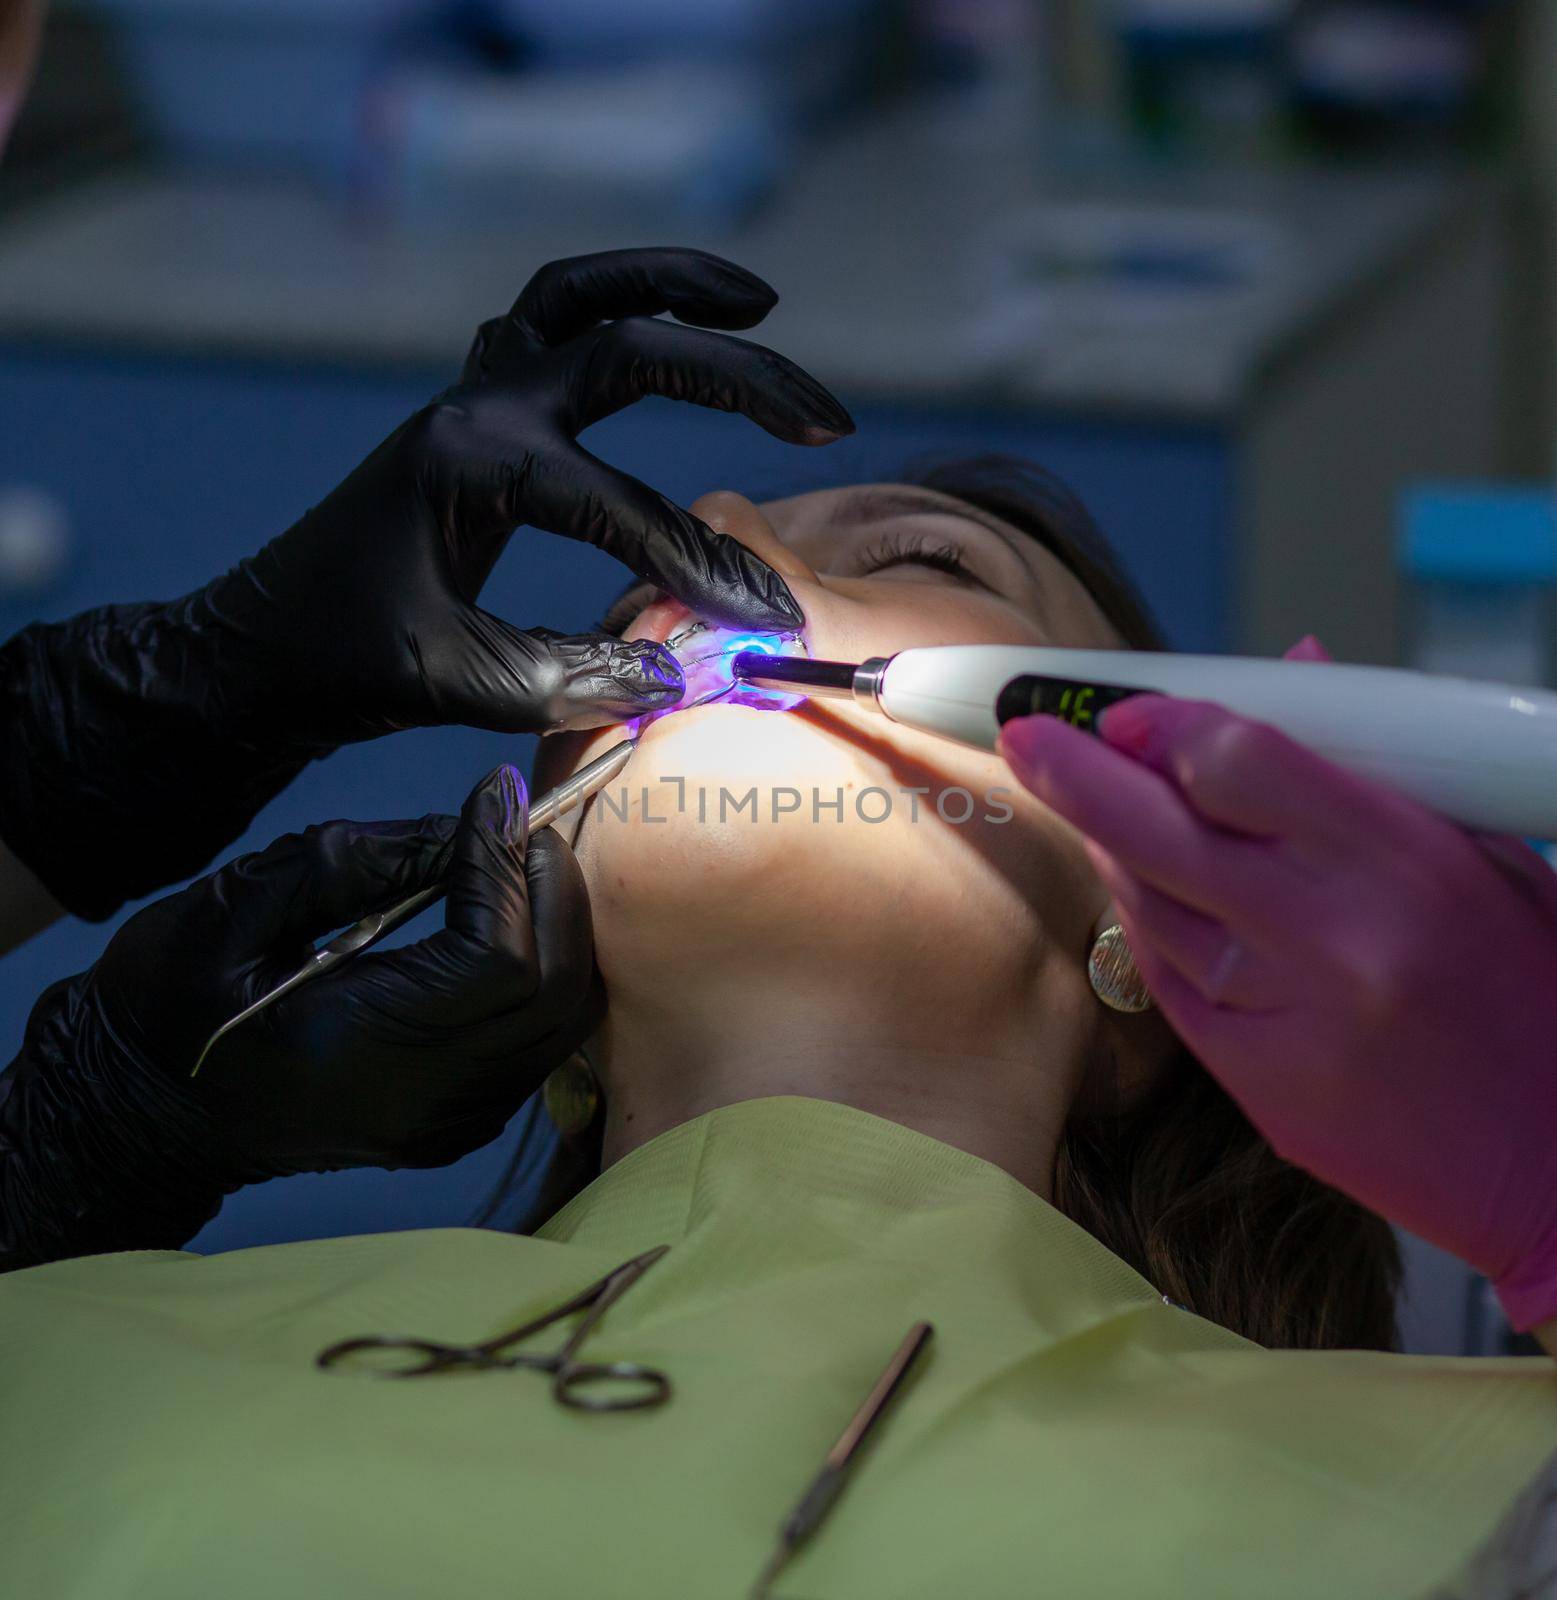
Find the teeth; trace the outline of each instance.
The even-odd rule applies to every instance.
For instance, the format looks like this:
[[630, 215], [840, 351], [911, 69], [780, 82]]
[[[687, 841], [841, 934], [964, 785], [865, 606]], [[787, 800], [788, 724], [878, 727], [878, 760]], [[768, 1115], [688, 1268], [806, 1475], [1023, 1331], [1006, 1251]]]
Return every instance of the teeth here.
[[725, 653], [725, 647], [717, 642], [713, 647], [689, 654], [678, 653], [677, 657], [684, 671], [698, 667], [708, 662], [721, 659]]
[[665, 646], [673, 650], [687, 640], [701, 633], [709, 631], [709, 624], [701, 619], [694, 619], [681, 629], [667, 638], [665, 642]]
[[[683, 701], [678, 709], [687, 709], [729, 697], [732, 703], [777, 710], [796, 703], [800, 697], [777, 695], [771, 691], [754, 691], [732, 682], [729, 661], [732, 646], [744, 638], [740, 633], [714, 626], [702, 619], [692, 619], [664, 641], [682, 667], [686, 681]], [[762, 635], [763, 641], [773, 641], [774, 653], [808, 655], [807, 648], [798, 634]]]

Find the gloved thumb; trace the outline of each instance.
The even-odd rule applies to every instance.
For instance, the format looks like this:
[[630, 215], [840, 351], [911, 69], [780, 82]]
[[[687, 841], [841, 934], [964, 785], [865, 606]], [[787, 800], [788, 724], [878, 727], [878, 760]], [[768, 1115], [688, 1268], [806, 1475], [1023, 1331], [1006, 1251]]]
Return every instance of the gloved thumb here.
[[260, 954], [278, 944], [310, 942], [436, 883], [445, 872], [456, 827], [452, 817], [435, 814], [412, 820], [380, 823], [329, 822], [280, 838], [263, 850], [231, 861], [201, 885], [204, 914], [212, 920], [206, 936], [226, 947]]
[[576, 1011], [587, 992], [592, 966], [592, 938], [587, 895], [579, 869], [563, 841], [550, 829], [527, 839], [527, 799], [523, 779], [507, 764], [490, 773], [470, 795], [462, 811], [449, 871], [446, 927], [420, 947], [440, 966], [440, 997], [452, 1022], [526, 1009], [532, 1036], [552, 1024], [546, 1020]]
[[515, 987], [514, 1000], [522, 1004], [536, 967], [525, 870], [528, 823], [528, 800], [525, 782], [513, 765], [503, 764], [487, 775], [471, 792], [462, 808], [450, 865], [446, 920], [447, 933], [456, 936], [469, 959], [481, 968], [506, 968]]
[[521, 630], [490, 613], [473, 608], [469, 620], [470, 635], [480, 647], [466, 652], [449, 669], [450, 681], [439, 686], [445, 720], [504, 732], [531, 732], [600, 726], [676, 706], [684, 693], [685, 680], [679, 664], [664, 646], [652, 640], [624, 641], [603, 633], [568, 635], [543, 627]]

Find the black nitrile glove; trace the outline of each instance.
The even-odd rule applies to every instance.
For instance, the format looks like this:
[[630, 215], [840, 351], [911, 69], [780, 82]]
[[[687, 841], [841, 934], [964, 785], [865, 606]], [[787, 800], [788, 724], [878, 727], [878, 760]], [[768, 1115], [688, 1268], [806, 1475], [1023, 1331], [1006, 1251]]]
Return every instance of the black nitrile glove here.
[[[720, 258], [688, 250], [634, 250], [556, 262], [538, 272], [508, 315], [481, 328], [459, 383], [404, 423], [337, 490], [280, 538], [202, 590], [174, 602], [106, 608], [20, 634], [0, 651], [0, 836], [68, 910], [91, 918], [200, 869], [309, 761], [343, 744], [417, 726], [457, 723], [512, 732], [599, 723], [674, 704], [683, 687], [675, 661], [656, 644], [519, 629], [477, 606], [480, 589], [520, 522], [599, 545], [703, 615], [729, 624], [775, 630], [798, 628], [802, 616], [782, 579], [757, 557], [640, 482], [610, 468], [574, 442], [579, 431], [650, 393], [743, 413], [783, 440], [821, 445], [853, 429], [847, 414], [814, 380], [771, 350], [707, 330], [756, 324], [777, 299], [763, 282]], [[666, 310], [693, 327], [652, 320]]]
[[[225, 1192], [274, 1176], [355, 1166], [441, 1166], [489, 1142], [552, 1069], [571, 1054], [599, 1017], [589, 907], [582, 876], [566, 843], [550, 828], [526, 842], [526, 791], [517, 771], [502, 766], [473, 791], [457, 824], [450, 816], [372, 825], [335, 822], [287, 837], [140, 911], [116, 934], [92, 970], [52, 986], [34, 1008], [21, 1053], [0, 1078], [0, 1270], [86, 1253], [181, 1246], [215, 1213]], [[191, 1079], [204, 1042], [218, 1026], [299, 966], [320, 936], [435, 882], [447, 873], [446, 927], [415, 945], [367, 953], [296, 991], [226, 1036]]]

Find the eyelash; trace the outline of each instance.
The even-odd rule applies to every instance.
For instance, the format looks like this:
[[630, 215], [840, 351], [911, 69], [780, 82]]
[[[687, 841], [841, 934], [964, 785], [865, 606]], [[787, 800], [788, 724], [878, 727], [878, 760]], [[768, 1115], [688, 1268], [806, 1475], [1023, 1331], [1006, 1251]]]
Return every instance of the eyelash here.
[[957, 547], [948, 543], [930, 541], [922, 535], [903, 532], [888, 532], [865, 548], [860, 557], [861, 572], [866, 574], [880, 571], [893, 566], [909, 564], [923, 565], [947, 573], [961, 582], [975, 584], [980, 582], [976, 574], [965, 564]]
[[[882, 535], [863, 550], [859, 559], [862, 576], [899, 565], [923, 565], [946, 573], [961, 582], [978, 585], [981, 581], [964, 562], [958, 549], [950, 543], [930, 541], [922, 535], [893, 531]], [[596, 625], [596, 631], [620, 637], [627, 626], [642, 609], [662, 594], [654, 587], [635, 586], [613, 601]]]

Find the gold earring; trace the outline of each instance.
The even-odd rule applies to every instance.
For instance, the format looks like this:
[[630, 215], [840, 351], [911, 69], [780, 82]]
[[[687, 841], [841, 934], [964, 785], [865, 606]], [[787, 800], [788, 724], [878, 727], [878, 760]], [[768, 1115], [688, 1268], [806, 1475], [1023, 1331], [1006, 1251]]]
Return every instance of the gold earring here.
[[1099, 999], [1111, 1009], [1125, 1013], [1141, 1013], [1153, 1007], [1154, 1002], [1140, 974], [1122, 926], [1115, 923], [1104, 928], [1095, 938], [1090, 949], [1087, 966], [1090, 985]]
[[602, 1098], [599, 1081], [591, 1065], [582, 1052], [576, 1052], [547, 1077], [542, 1092], [545, 1109], [564, 1140], [581, 1138], [588, 1132], [599, 1114]]

